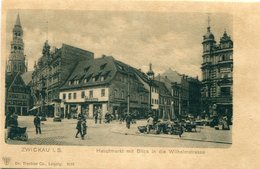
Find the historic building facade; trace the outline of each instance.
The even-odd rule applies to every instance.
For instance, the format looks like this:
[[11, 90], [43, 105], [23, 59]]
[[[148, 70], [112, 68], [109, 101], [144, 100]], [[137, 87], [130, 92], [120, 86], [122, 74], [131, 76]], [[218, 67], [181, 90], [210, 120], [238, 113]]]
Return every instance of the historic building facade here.
[[89, 118], [92, 118], [95, 111], [101, 108], [103, 115], [110, 111], [114, 116], [119, 118], [129, 111], [140, 117], [142, 113], [147, 112], [148, 106], [148, 98], [149, 92], [145, 89], [143, 84], [139, 80], [136, 75], [136, 69], [115, 59], [110, 56], [102, 56], [101, 58], [97, 58], [93, 60], [87, 61], [79, 62], [66, 82], [61, 89], [60, 94], [60, 98], [62, 101], [62, 109], [65, 117], [70, 117], [75, 116], [79, 113], [83, 113], [87, 114]]
[[173, 119], [173, 114], [174, 112], [172, 104], [173, 104], [171, 94], [169, 90], [167, 88], [165, 83], [157, 80], [156, 79], [154, 76], [154, 73], [152, 69], [152, 65], [150, 63], [149, 67], [149, 71], [145, 74], [139, 70], [140, 71], [136, 71], [136, 73], [139, 79], [144, 85], [145, 88], [150, 92], [149, 95], [149, 100], [148, 104], [151, 110], [153, 115], [159, 117], [157, 118], [166, 119]]
[[220, 40], [219, 44], [216, 43], [215, 38], [213, 34], [210, 30], [210, 25], [207, 29], [207, 33], [203, 37], [203, 43], [202, 41], [203, 48], [203, 52], [202, 59], [203, 57], [203, 62], [201, 66], [202, 74], [202, 108], [204, 112], [212, 115], [216, 113], [220, 116], [225, 114], [226, 115], [232, 116], [232, 100], [233, 78], [233, 42], [226, 32], [226, 30]]
[[34, 70], [32, 76], [32, 83], [34, 103], [34, 108], [32, 109], [37, 109], [38, 112], [46, 112], [48, 116], [53, 116], [53, 111], [52, 100], [59, 98], [60, 89], [65, 83], [79, 62], [86, 61], [90, 60], [94, 58], [94, 53], [78, 48], [69, 45], [63, 44], [61, 48], [57, 49], [55, 47], [54, 51], [50, 51], [50, 46], [47, 40], [43, 47], [42, 56], [34, 66]]
[[23, 30], [21, 25], [20, 18], [19, 14], [18, 13], [17, 17], [13, 30], [13, 38], [11, 44], [11, 52], [7, 63], [6, 72], [6, 105], [5, 109], [6, 108], [5, 112], [7, 113], [9, 112], [13, 112], [19, 115], [26, 115], [30, 107], [30, 87], [25, 83], [23, 78], [26, 77], [27, 71], [27, 65], [25, 59], [24, 51], [23, 34]]
[[190, 115], [196, 116], [201, 112], [200, 108], [201, 104], [201, 96], [200, 92], [201, 88], [201, 83], [198, 79], [198, 77], [194, 78], [183, 74], [179, 74], [179, 73], [170, 69], [168, 70], [162, 74], [157, 76], [156, 79], [157, 80], [164, 83], [166, 89], [170, 92], [171, 96], [171, 117], [172, 119], [177, 118], [181, 116], [185, 116]]
[[12, 73], [18, 73], [22, 74], [25, 72], [27, 72], [27, 65], [25, 60], [24, 49], [23, 34], [23, 30], [21, 25], [20, 18], [19, 14], [18, 13], [17, 17], [13, 30], [13, 38], [11, 44], [11, 51], [7, 65], [7, 72]]

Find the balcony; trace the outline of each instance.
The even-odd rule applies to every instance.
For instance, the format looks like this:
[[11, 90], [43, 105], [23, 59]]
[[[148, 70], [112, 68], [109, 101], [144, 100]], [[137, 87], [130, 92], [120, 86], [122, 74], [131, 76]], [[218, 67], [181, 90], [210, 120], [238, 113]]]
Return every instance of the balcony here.
[[212, 65], [212, 62], [206, 62], [202, 63], [202, 64], [201, 68], [208, 67]]
[[233, 84], [233, 80], [232, 77], [223, 77], [225, 78], [221, 78], [217, 83], [219, 86], [226, 85], [232, 85]]
[[233, 59], [228, 59], [230, 60], [226, 60], [218, 61], [218, 64], [232, 64], [233, 63]]

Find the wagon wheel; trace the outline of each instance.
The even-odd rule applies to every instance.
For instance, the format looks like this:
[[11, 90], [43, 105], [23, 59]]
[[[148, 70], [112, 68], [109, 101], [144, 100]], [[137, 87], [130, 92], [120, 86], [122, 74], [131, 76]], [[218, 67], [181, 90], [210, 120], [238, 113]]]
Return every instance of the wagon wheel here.
[[26, 132], [21, 138], [22, 141], [28, 141], [28, 134]]

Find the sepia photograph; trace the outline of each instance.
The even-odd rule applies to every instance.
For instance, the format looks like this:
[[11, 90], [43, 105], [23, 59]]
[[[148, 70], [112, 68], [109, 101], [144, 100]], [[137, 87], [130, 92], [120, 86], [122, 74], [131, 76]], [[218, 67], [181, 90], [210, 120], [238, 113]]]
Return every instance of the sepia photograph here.
[[8, 55], [6, 61], [5, 96], [5, 123], [6, 133], [5, 140], [7, 144], [54, 145], [111, 146], [173, 147], [228, 148], [232, 145], [233, 108], [232, 99], [233, 77], [233, 58], [232, 15], [223, 13], [192, 13], [111, 11], [33, 10], [8, 10], [6, 21], [6, 44]]
[[125, 169], [155, 169], [258, 169], [260, 147], [258, 130], [260, 126], [259, 101], [259, 48], [260, 9], [258, 2], [216, 1], [185, 2], [175, 1], [132, 1], [122, 0], [118, 1], [60, 0], [46, 0], [42, 1], [28, 0], [8, 0], [1, 3], [1, 59], [0, 66], [1, 72], [0, 141], [0, 168], [32, 168]]

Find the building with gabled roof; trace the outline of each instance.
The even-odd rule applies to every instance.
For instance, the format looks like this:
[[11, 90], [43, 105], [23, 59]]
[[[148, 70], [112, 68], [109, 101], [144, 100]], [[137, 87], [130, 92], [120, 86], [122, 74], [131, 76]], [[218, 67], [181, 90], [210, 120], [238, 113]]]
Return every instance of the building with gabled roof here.
[[5, 80], [6, 84], [5, 89], [6, 87], [6, 108], [5, 112], [8, 113], [14, 113], [18, 115], [27, 115], [30, 107], [31, 106], [30, 93], [30, 87], [27, 85], [25, 83], [20, 73], [6, 73], [6, 78]]
[[170, 93], [171, 93], [172, 97], [173, 117], [181, 116], [185, 116], [189, 114], [196, 116], [201, 112], [201, 96], [200, 92], [201, 88], [201, 83], [198, 79], [198, 77], [195, 78], [187, 76], [188, 75], [178, 73], [178, 72], [171, 69], [169, 69], [155, 77], [155, 79], [161, 82], [163, 82]]
[[94, 53], [75, 47], [63, 43], [61, 48], [55, 48], [53, 52], [50, 50], [50, 46], [47, 40], [43, 46], [42, 55], [34, 65], [34, 70], [32, 74], [32, 84], [34, 103], [34, 108], [32, 109], [37, 109], [37, 112], [47, 113], [47, 116], [54, 116], [53, 112], [54, 110], [52, 101], [59, 98], [60, 89], [65, 83], [70, 76], [73, 71], [78, 64], [78, 62], [83, 62], [90, 60], [94, 58]]
[[[167, 119], [174, 119], [175, 117], [174, 112], [174, 108], [172, 102], [172, 98], [171, 93], [167, 88], [164, 82], [159, 82], [161, 81], [154, 80], [153, 82], [153, 86], [155, 86], [157, 88], [159, 97], [158, 108], [158, 118]], [[152, 103], [153, 105], [155, 101], [152, 101]]]
[[129, 107], [131, 113], [141, 116], [148, 110], [148, 92], [143, 85], [138, 79], [134, 71], [133, 67], [115, 59], [111, 56], [103, 56], [92, 60], [79, 62], [64, 85], [60, 88], [60, 98], [62, 101], [62, 109], [66, 117], [70, 117], [75, 116], [79, 113], [83, 113], [87, 114], [89, 118], [92, 118], [95, 111], [102, 110], [103, 115], [108, 112], [110, 112], [116, 117], [120, 118], [127, 112], [128, 98], [130, 103]]

